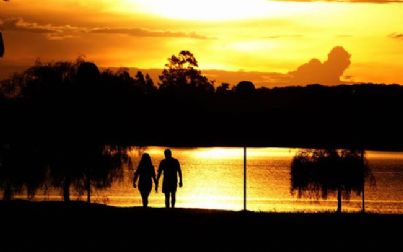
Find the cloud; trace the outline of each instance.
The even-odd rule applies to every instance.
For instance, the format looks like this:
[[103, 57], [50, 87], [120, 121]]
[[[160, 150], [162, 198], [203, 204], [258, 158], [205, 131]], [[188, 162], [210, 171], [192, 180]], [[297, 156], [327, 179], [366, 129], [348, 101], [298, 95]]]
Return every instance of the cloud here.
[[398, 39], [403, 40], [403, 33], [393, 33], [388, 36], [389, 37], [393, 39]]
[[62, 33], [76, 31], [81, 31], [82, 29], [68, 25], [61, 26], [57, 26], [50, 24], [44, 24], [46, 25], [36, 23], [34, 22], [27, 22], [25, 21], [21, 18], [9, 18], [11, 19], [0, 20], [0, 29], [6, 31], [17, 31], [21, 32], [40, 33], [48, 34], [51, 33]]
[[0, 19], [0, 30], [7, 31], [13, 31], [22, 32], [35, 33], [46, 34], [48, 39], [52, 39], [57, 37], [62, 38], [67, 38], [71, 36], [66, 33], [82, 32], [85, 30], [81, 28], [68, 25], [63, 25], [59, 26], [50, 24], [40, 24], [33, 22], [27, 22], [21, 18], [10, 18], [3, 20]]
[[139, 28], [95, 28], [88, 31], [92, 33], [115, 34], [122, 34], [131, 36], [142, 37], [170, 37], [183, 38], [204, 39], [208, 39], [210, 38], [196, 33], [195, 32], [189, 33], [180, 32], [164, 31], [150, 30]]
[[73, 34], [97, 33], [100, 34], [122, 34], [139, 37], [163, 37], [180, 38], [203, 39], [212, 39], [194, 32], [189, 33], [169, 31], [151, 30], [140, 28], [119, 28], [101, 27], [97, 28], [83, 27], [79, 27], [67, 25], [63, 25], [59, 26], [50, 24], [39, 24], [35, 22], [28, 22], [21, 18], [12, 18], [10, 19], [0, 20], [0, 30], [7, 31], [12, 31], [33, 33], [46, 34], [46, 37], [50, 40], [61, 40], [74, 37]]
[[353, 37], [353, 35], [347, 34], [340, 34], [336, 35], [336, 37], [341, 38], [349, 38]]
[[264, 39], [273, 39], [290, 38], [301, 38], [304, 36], [301, 34], [282, 34], [280, 35], [270, 35], [262, 37]]
[[51, 34], [47, 34], [47, 36], [46, 36], [48, 40], [58, 41], [63, 40], [64, 40], [76, 37], [76, 36], [73, 35], [63, 34], [49, 33]]
[[[353, 81], [353, 76], [345, 76], [343, 75], [346, 69], [350, 66], [351, 62], [350, 60], [351, 56], [342, 46], [335, 46], [330, 52], [327, 59], [323, 63], [319, 60], [315, 58], [300, 66], [295, 70], [287, 73], [269, 72], [249, 72], [240, 71], [236, 72], [217, 70], [203, 70], [203, 73], [207, 75], [210, 79], [215, 80], [219, 84], [223, 82], [227, 82], [234, 85], [243, 80], [250, 80], [258, 86], [270, 87], [274, 87], [294, 85], [322, 84], [327, 85], [334, 85], [354, 82]], [[153, 74], [154, 79], [159, 75]], [[341, 78], [348, 81], [346, 82], [342, 81]]]
[[20, 31], [24, 32], [43, 33], [47, 33], [54, 32], [54, 30], [47, 27], [39, 26], [38, 24], [34, 23], [27, 23], [23, 21], [23, 19], [18, 18], [14, 18], [12, 19], [2, 20], [0, 23], [0, 29], [4, 31]]
[[288, 74], [290, 78], [289, 82], [296, 84], [310, 84], [314, 83], [327, 84], [340, 84], [343, 82], [339, 79], [343, 76], [344, 71], [350, 66], [351, 62], [350, 60], [351, 56], [343, 47], [337, 46], [332, 49], [328, 56], [327, 60], [322, 63], [319, 59], [312, 59], [307, 63], [303, 64], [294, 71], [289, 72]]

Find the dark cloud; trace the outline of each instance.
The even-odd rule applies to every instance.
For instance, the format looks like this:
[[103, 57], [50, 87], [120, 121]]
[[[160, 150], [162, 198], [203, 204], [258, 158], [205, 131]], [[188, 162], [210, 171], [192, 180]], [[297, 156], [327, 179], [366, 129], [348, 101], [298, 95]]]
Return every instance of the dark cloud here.
[[207, 37], [193, 32], [191, 33], [178, 32], [166, 31], [156, 31], [139, 28], [95, 28], [88, 31], [93, 33], [114, 34], [121, 34], [139, 37], [172, 37], [183, 38], [204, 39], [210, 39]]
[[297, 68], [297, 70], [288, 73], [290, 78], [289, 82], [300, 85], [316, 83], [325, 84], [339, 84], [343, 82], [339, 79], [343, 76], [344, 71], [349, 67], [351, 62], [350, 59], [351, 55], [341, 46], [336, 46], [338, 47], [334, 47], [328, 55], [328, 59], [322, 63], [319, 59], [313, 59]]
[[[350, 60], [351, 56], [343, 47], [337, 46], [332, 49], [328, 55], [328, 57], [323, 63], [317, 59], [312, 59], [307, 63], [303, 64], [295, 70], [287, 73], [269, 72], [256, 72], [240, 71], [236, 72], [217, 70], [204, 70], [203, 73], [207, 75], [210, 79], [214, 80], [218, 83], [227, 82], [234, 85], [243, 80], [250, 80], [258, 86], [272, 87], [279, 86], [300, 85], [315, 84], [334, 85], [353, 82], [353, 76], [344, 76], [343, 74], [348, 67], [350, 66], [351, 62]], [[158, 75], [151, 72], [153, 77], [158, 77]], [[346, 82], [342, 81], [341, 78], [343, 78]]]
[[58, 26], [50, 24], [39, 24], [35, 22], [28, 22], [21, 18], [12, 18], [8, 19], [0, 20], [0, 30], [7, 31], [13, 31], [46, 34], [48, 39], [53, 40], [60, 40], [73, 37], [73, 34], [93, 33], [106, 34], [122, 34], [140, 37], [162, 37], [181, 38], [204, 39], [208, 39], [210, 38], [193, 32], [189, 33], [168, 31], [150, 30], [139, 28], [119, 28], [101, 27], [97, 28], [83, 27], [78, 27], [67, 25]]
[[76, 32], [81, 31], [84, 29], [78, 27], [74, 27], [69, 25], [60, 26], [56, 26], [51, 24], [39, 24], [35, 22], [26, 22], [24, 19], [20, 18], [9, 18], [11, 19], [0, 20], [0, 29], [6, 31], [17, 31], [21, 32], [40, 33], [49, 34], [53, 33], [57, 33]]
[[403, 40], [403, 33], [393, 33], [389, 35], [389, 37], [395, 39], [399, 39]]
[[52, 27], [47, 26], [47, 27], [39, 25], [36, 23], [30, 23], [24, 22], [24, 20], [20, 18], [14, 18], [12, 19], [8, 19], [0, 21], [0, 29], [4, 31], [20, 31], [24, 32], [43, 33], [52, 33], [57, 31], [58, 30], [52, 28]]

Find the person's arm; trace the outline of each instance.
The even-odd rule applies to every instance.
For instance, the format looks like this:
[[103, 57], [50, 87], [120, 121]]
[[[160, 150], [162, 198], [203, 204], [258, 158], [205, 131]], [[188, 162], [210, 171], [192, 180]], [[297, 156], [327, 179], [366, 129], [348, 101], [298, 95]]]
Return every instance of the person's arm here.
[[140, 167], [139, 165], [134, 175], [133, 180], [133, 187], [136, 188], [137, 187], [136, 183], [137, 183], [138, 176], [139, 176]]
[[154, 182], [155, 186], [156, 189], [157, 187], [157, 182], [155, 170], [153, 165], [152, 167], [152, 178]]
[[157, 178], [156, 179], [155, 191], [157, 192], [158, 190], [158, 186], [160, 177], [163, 169], [163, 164], [162, 166], [163, 161], [161, 161], [159, 165]]
[[178, 167], [179, 181], [179, 187], [182, 187], [183, 185], [182, 177], [182, 173], [179, 161], [177, 161], [178, 163]]

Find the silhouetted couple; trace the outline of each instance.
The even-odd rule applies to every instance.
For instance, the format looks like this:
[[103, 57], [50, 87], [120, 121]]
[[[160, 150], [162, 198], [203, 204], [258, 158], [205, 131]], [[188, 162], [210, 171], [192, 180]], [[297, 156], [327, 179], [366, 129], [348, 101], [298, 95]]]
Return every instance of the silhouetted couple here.
[[165, 195], [165, 204], [166, 208], [170, 208], [170, 198], [171, 200], [171, 207], [174, 208], [176, 200], [176, 193], [178, 182], [178, 174], [179, 176], [179, 187], [182, 187], [182, 174], [179, 162], [178, 160], [172, 157], [172, 153], [170, 149], [166, 149], [164, 152], [165, 156], [165, 159], [161, 161], [158, 170], [158, 174], [156, 178], [154, 167], [151, 160], [150, 155], [146, 153], [143, 154], [141, 160], [137, 169], [134, 175], [133, 182], [133, 186], [136, 187], [136, 182], [139, 177], [139, 181], [138, 188], [140, 192], [142, 198], [143, 206], [146, 207], [148, 206], [148, 198], [152, 188], [152, 180], [155, 184], [155, 190], [157, 193], [158, 189], [159, 180], [163, 172], [164, 177], [163, 180], [162, 191]]

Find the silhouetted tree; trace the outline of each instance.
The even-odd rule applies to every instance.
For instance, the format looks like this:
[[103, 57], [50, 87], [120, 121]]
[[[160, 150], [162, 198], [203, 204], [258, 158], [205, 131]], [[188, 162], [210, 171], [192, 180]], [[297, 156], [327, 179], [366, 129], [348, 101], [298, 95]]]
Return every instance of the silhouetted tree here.
[[16, 193], [20, 193], [25, 189], [27, 193], [27, 198], [32, 199], [35, 195], [37, 190], [43, 186], [46, 179], [47, 169], [46, 161], [44, 158], [38, 145], [24, 144], [18, 143], [20, 144], [0, 144], [0, 187], [3, 191], [3, 200], [11, 200]]
[[24, 82], [23, 75], [19, 73], [14, 73], [10, 78], [6, 79], [0, 81], [0, 94], [1, 96], [6, 98], [9, 100], [13, 100], [21, 94], [20, 89], [23, 85], [22, 83]]
[[74, 145], [49, 146], [48, 152], [51, 158], [50, 169], [50, 174], [53, 186], [62, 188], [64, 201], [70, 201], [70, 188], [71, 186], [81, 194], [87, 191], [87, 201], [90, 202], [91, 194], [91, 188], [99, 189], [109, 187], [117, 179], [122, 179], [122, 169], [124, 165], [130, 165], [130, 160], [125, 147], [117, 146], [110, 146], [94, 144], [83, 144]]
[[141, 71], [138, 71], [136, 74], [135, 78], [136, 86], [137, 84], [140, 88], [141, 93], [144, 95], [148, 95], [153, 94], [157, 91], [157, 87], [154, 84], [154, 83], [148, 74], [147, 73], [145, 77]]
[[291, 168], [291, 192], [298, 191], [298, 197], [302, 197], [304, 192], [308, 192], [310, 197], [317, 197], [327, 198], [329, 192], [337, 192], [338, 206], [337, 211], [341, 213], [342, 199], [342, 193], [345, 199], [349, 199], [351, 192], [356, 192], [359, 196], [363, 191], [363, 186], [366, 178], [370, 177], [370, 171], [365, 159], [361, 156], [364, 152], [353, 150], [346, 150], [338, 151], [334, 149], [327, 149], [325, 150], [317, 150], [303, 151], [296, 154], [292, 161]]
[[144, 90], [146, 90], [145, 94], [147, 95], [148, 94], [154, 94], [157, 90], [157, 88], [154, 83], [152, 79], [149, 74], [146, 74], [145, 79], [145, 85], [146, 89]]
[[172, 55], [168, 60], [169, 62], [164, 66], [167, 67], [163, 70], [162, 75], [159, 76], [160, 82], [160, 90], [196, 90], [201, 93], [209, 93], [214, 91], [214, 87], [212, 83], [206, 77], [202, 75], [200, 70], [198, 68], [198, 63], [196, 59], [193, 54], [189, 51], [181, 51], [178, 56]]
[[93, 147], [91, 152], [89, 153], [87, 161], [85, 165], [85, 189], [87, 192], [87, 202], [90, 202], [91, 188], [100, 189], [110, 187], [115, 180], [123, 178], [123, 169], [124, 165], [130, 165], [130, 159], [127, 153], [127, 149], [123, 147], [116, 145], [118, 146], [101, 146], [97, 148]]
[[[119, 178], [123, 162], [128, 159], [124, 148], [117, 146], [107, 146], [99, 144], [72, 143], [68, 136], [71, 130], [78, 130], [89, 134], [98, 130], [104, 120], [104, 116], [110, 106], [114, 108], [134, 97], [129, 88], [135, 86], [135, 81], [130, 77], [120, 73], [116, 78], [123, 81], [117, 82], [109, 80], [107, 75], [101, 75], [97, 66], [93, 63], [78, 59], [75, 63], [61, 62], [43, 64], [39, 61], [32, 67], [19, 76], [15, 76], [9, 86], [14, 86], [15, 96], [23, 101], [24, 110], [32, 111], [34, 118], [42, 123], [42, 125], [59, 136], [58, 141], [43, 145], [42, 152], [46, 157], [50, 171], [50, 179], [53, 186], [62, 188], [64, 200], [68, 201], [70, 197], [70, 186], [80, 193], [87, 191], [87, 199], [90, 200], [91, 188], [101, 188], [110, 186], [114, 179]], [[121, 85], [113, 85], [117, 83], [124, 83]], [[113, 114], [118, 114], [117, 109]]]
[[251, 95], [252, 95], [255, 90], [255, 86], [252, 82], [248, 81], [240, 81], [235, 87], [235, 92], [239, 95], [243, 97], [247, 97]]
[[[212, 83], [199, 71], [195, 57], [189, 51], [182, 51], [179, 56], [171, 57], [161, 77], [160, 88], [156, 89], [151, 80], [142, 74], [131, 77], [127, 69], [116, 72], [109, 70], [99, 72], [94, 64], [80, 60], [73, 62], [37, 63], [23, 73], [14, 75], [8, 80], [0, 81], [1, 88], [0, 116], [9, 130], [3, 132], [3, 138], [12, 135], [22, 135], [26, 138], [53, 137], [68, 138], [72, 136], [79, 141], [89, 136], [100, 139], [104, 142], [120, 142], [131, 141], [135, 144], [145, 144], [150, 141], [155, 144], [204, 145], [212, 144], [241, 146], [245, 145], [266, 146], [270, 145], [315, 147], [320, 148], [324, 146], [361, 146], [367, 149], [402, 149], [403, 137], [400, 130], [403, 126], [399, 116], [403, 106], [403, 87], [399, 85], [364, 84], [332, 86], [310, 85], [303, 87], [261, 88], [255, 89], [253, 83], [243, 82], [230, 90], [223, 84], [215, 93]], [[173, 134], [170, 139], [159, 130], [161, 121], [169, 121], [165, 129]], [[17, 130], [22, 124], [32, 126], [22, 130]], [[294, 131], [296, 123], [301, 133]], [[191, 134], [192, 138], [187, 137], [186, 130]], [[183, 120], [191, 127], [184, 127]], [[215, 126], [211, 128], [211, 121]]]
[[98, 68], [95, 64], [91, 62], [86, 62], [84, 61], [79, 63], [77, 71], [77, 81], [82, 85], [84, 85], [91, 86], [92, 88], [96, 88], [95, 84], [98, 84], [100, 76], [100, 72]]
[[230, 84], [228, 83], [222, 83], [221, 85], [216, 88], [216, 93], [220, 95], [225, 95], [228, 91], [229, 93], [229, 88]]
[[57, 101], [61, 95], [65, 95], [64, 91], [72, 85], [76, 70], [77, 65], [70, 62], [43, 63], [39, 60], [37, 60], [34, 65], [23, 72], [21, 76], [14, 76], [21, 79], [15, 83], [20, 86], [17, 88], [20, 92], [19, 96], [24, 98], [27, 101], [37, 103], [44, 103]]

